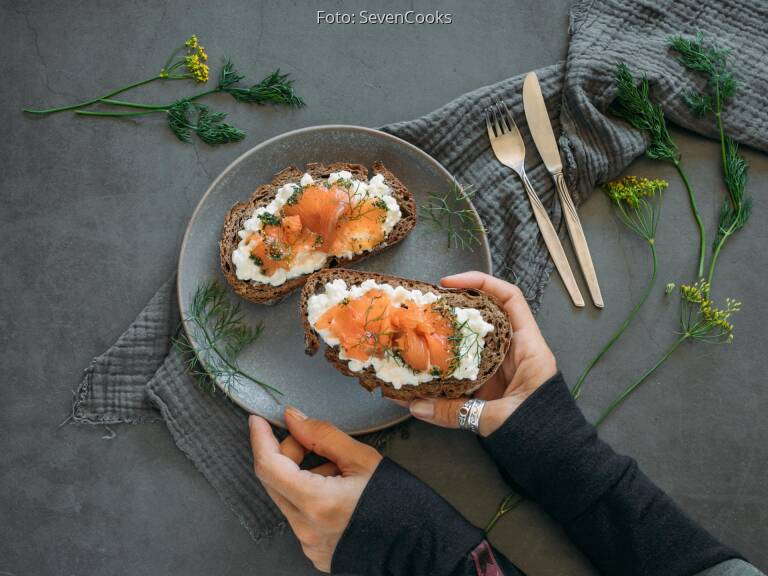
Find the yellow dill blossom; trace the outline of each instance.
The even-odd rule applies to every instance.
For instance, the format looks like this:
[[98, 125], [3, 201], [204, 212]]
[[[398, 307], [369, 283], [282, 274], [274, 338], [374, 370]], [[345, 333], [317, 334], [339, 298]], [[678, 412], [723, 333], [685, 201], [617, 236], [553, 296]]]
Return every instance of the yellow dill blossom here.
[[197, 53], [189, 56], [185, 57], [185, 64], [187, 69], [195, 80], [200, 83], [204, 83], [208, 81], [209, 75], [209, 68], [201, 59]]
[[664, 190], [668, 187], [668, 182], [661, 179], [657, 179], [651, 180], [647, 178], [640, 178], [630, 175], [622, 179], [609, 182], [604, 185], [603, 189], [612, 201], [619, 203], [624, 202], [634, 208], [639, 206], [641, 199], [654, 195], [656, 192]]
[[661, 210], [662, 191], [669, 185], [665, 180], [657, 179], [651, 180], [630, 175], [622, 179], [609, 182], [603, 186], [603, 190], [612, 202], [619, 217], [628, 228], [643, 238], [650, 244], [654, 244], [656, 230]]
[[196, 35], [192, 35], [185, 43], [187, 54], [184, 59], [185, 66], [194, 79], [200, 83], [204, 83], [208, 81], [209, 77], [209, 67], [204, 63], [208, 60], [208, 56], [204, 48], [199, 42]]
[[692, 338], [702, 340], [732, 342], [734, 325], [729, 321], [731, 315], [741, 309], [741, 302], [730, 298], [726, 298], [726, 305], [724, 309], [718, 308], [709, 297], [710, 284], [702, 279], [691, 285], [681, 285], [680, 289], [682, 298], [687, 307], [682, 316], [683, 330]]

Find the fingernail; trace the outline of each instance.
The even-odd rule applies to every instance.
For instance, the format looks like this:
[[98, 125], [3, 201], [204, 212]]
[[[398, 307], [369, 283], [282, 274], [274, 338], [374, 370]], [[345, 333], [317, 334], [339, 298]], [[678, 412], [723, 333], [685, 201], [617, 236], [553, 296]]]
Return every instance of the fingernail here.
[[249, 423], [249, 427], [251, 427], [257, 422], [257, 418], [255, 415], [251, 414], [249, 417], [248, 421]]
[[285, 413], [296, 419], [304, 421], [308, 418], [303, 412], [292, 406], [286, 408]]
[[424, 400], [418, 400], [411, 403], [409, 408], [412, 415], [420, 419], [424, 419], [428, 420], [432, 419], [434, 412], [434, 405], [432, 402]]

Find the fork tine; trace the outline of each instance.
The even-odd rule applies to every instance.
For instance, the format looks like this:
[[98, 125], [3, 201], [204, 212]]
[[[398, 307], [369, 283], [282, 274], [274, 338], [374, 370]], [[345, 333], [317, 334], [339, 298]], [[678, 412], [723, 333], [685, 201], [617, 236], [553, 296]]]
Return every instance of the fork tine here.
[[484, 112], [486, 126], [488, 134], [490, 140], [494, 140], [496, 137], [496, 133], [495, 133], [492, 125], [490, 116], [488, 108]]
[[495, 137], [498, 137], [502, 136], [504, 132], [503, 127], [499, 123], [493, 106], [491, 106], [487, 109], [487, 113], [491, 121], [492, 126], [494, 130]]
[[493, 104], [491, 107], [493, 113], [495, 124], [498, 128], [498, 133], [500, 136], [508, 132], [508, 128], [504, 122], [503, 123], [503, 118], [497, 104]]
[[507, 121], [509, 125], [511, 131], [519, 135], [519, 130], [512, 114], [504, 101], [499, 100], [499, 105], [503, 107], [506, 114]]
[[503, 133], [507, 133], [512, 129], [504, 114], [501, 107], [501, 101], [497, 99], [494, 107], [499, 123], [501, 124]]

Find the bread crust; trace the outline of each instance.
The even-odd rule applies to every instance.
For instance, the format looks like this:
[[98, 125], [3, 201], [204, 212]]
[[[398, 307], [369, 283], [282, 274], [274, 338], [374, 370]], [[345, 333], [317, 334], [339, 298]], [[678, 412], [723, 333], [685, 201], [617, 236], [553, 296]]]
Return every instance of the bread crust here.
[[[294, 166], [287, 167], [276, 174], [270, 183], [259, 186], [248, 200], [236, 203], [227, 213], [219, 246], [220, 264], [224, 277], [238, 295], [252, 302], [268, 305], [275, 304], [305, 283], [311, 274], [306, 274], [288, 280], [281, 285], [277, 286], [237, 278], [235, 266], [232, 261], [232, 254], [237, 248], [240, 241], [238, 233], [256, 209], [268, 205], [275, 197], [279, 188], [285, 184], [299, 181], [305, 172], [310, 174], [315, 180], [326, 179], [333, 172], [345, 170], [351, 172], [354, 178], [361, 180], [368, 180], [368, 169], [360, 164], [337, 162], [329, 164], [313, 163], [307, 164], [303, 171]], [[381, 174], [390, 188], [401, 209], [402, 217], [389, 234], [386, 240], [370, 251], [357, 255], [350, 259], [330, 258], [324, 269], [335, 268], [341, 264], [348, 265], [380, 252], [403, 240], [417, 224], [417, 210], [415, 202], [410, 192], [382, 163], [377, 161], [372, 166], [372, 174]]]
[[357, 285], [368, 279], [372, 279], [379, 283], [388, 283], [393, 286], [439, 293], [447, 304], [454, 307], [475, 308], [481, 312], [484, 320], [494, 325], [494, 330], [486, 336], [477, 379], [473, 380], [450, 378], [430, 381], [417, 385], [404, 385], [398, 389], [377, 377], [372, 366], [360, 372], [354, 372], [349, 369], [346, 361], [339, 359], [339, 347], [325, 346], [325, 356], [339, 371], [349, 376], [357, 377], [360, 385], [371, 392], [380, 387], [383, 397], [408, 401], [416, 398], [439, 397], [456, 398], [474, 391], [494, 375], [507, 354], [511, 341], [512, 331], [508, 318], [502, 307], [495, 298], [477, 290], [469, 289], [446, 289], [424, 282], [368, 272], [338, 268], [318, 271], [311, 275], [305, 284], [300, 297], [300, 312], [305, 335], [305, 353], [314, 356], [323, 342], [320, 336], [310, 325], [308, 317], [308, 301], [312, 295], [323, 291], [327, 282], [342, 278], [348, 285]]

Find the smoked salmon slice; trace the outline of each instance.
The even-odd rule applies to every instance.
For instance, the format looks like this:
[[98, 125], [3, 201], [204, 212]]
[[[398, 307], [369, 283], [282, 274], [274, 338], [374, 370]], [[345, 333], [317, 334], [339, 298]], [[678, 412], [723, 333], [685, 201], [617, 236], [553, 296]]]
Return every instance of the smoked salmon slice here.
[[415, 371], [447, 375], [454, 365], [456, 348], [452, 340], [455, 331], [454, 322], [445, 311], [434, 305], [420, 305], [413, 302], [406, 302], [397, 307], [382, 290], [370, 290], [362, 296], [353, 300], [345, 300], [327, 310], [317, 321], [315, 327], [319, 330], [327, 330], [336, 338], [347, 357], [363, 362], [372, 357], [383, 357], [389, 354], [404, 362]]
[[321, 185], [312, 185], [303, 190], [299, 199], [295, 204], [286, 206], [284, 210], [287, 216], [295, 215], [299, 217], [304, 226], [322, 238], [321, 247], [330, 246], [333, 242], [337, 225], [339, 220], [349, 204], [349, 194], [341, 186], [332, 186], [328, 188]]

